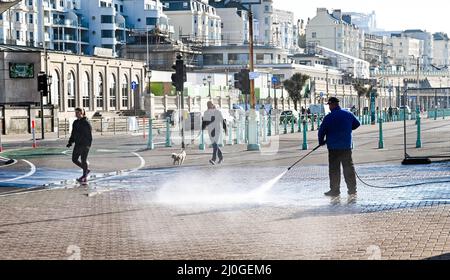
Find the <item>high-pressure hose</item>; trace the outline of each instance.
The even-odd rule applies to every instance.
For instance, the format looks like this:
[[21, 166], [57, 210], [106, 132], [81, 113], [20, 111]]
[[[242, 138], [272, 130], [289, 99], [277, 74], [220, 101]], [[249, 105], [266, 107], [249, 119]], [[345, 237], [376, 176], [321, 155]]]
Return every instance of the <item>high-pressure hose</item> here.
[[[366, 182], [362, 179], [361, 178], [355, 168], [355, 174], [359, 181], [360, 181], [365, 185], [371, 188], [384, 189], [395, 189], [412, 187], [425, 185], [432, 184], [439, 184], [450, 183], [450, 180], [432, 181], [417, 183], [401, 185], [383, 187], [370, 184]], [[304, 156], [287, 169], [289, 171], [306, 158], [321, 147], [321, 145], [319, 145], [310, 152]]]

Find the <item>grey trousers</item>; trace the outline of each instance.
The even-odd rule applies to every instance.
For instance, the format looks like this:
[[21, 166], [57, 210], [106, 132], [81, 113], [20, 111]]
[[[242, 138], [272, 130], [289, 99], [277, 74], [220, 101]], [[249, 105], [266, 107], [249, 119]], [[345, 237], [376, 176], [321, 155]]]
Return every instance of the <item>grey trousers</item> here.
[[336, 191], [340, 191], [341, 173], [341, 165], [342, 163], [344, 173], [344, 177], [349, 191], [355, 191], [357, 186], [355, 170], [352, 158], [352, 150], [329, 150], [329, 170], [330, 186], [331, 190]]

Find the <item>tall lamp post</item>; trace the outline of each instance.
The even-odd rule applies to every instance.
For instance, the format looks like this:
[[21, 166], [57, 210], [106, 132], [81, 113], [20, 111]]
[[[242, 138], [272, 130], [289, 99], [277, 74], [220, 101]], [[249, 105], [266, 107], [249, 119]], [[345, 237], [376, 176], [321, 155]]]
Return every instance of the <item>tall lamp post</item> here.
[[147, 85], [146, 89], [148, 100], [148, 104], [149, 108], [148, 111], [149, 123], [148, 140], [147, 147], [150, 151], [154, 149], [153, 136], [153, 119], [151, 89], [151, 83], [152, 71], [151, 71], [149, 63], [148, 63], [144, 66], [145, 68]]
[[208, 96], [210, 100], [212, 100], [211, 91], [211, 86], [212, 78], [209, 74], [207, 77], [208, 78], [203, 78], [203, 82], [204, 86], [208, 85]]

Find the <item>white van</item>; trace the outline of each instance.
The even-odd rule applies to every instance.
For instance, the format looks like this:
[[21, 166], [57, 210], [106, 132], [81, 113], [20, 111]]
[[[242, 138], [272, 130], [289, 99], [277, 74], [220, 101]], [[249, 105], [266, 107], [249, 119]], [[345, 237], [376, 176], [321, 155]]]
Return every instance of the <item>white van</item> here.
[[312, 104], [309, 106], [310, 112], [311, 114], [316, 115], [321, 114], [321, 115], [325, 114], [325, 115], [330, 113], [329, 106], [324, 104]]

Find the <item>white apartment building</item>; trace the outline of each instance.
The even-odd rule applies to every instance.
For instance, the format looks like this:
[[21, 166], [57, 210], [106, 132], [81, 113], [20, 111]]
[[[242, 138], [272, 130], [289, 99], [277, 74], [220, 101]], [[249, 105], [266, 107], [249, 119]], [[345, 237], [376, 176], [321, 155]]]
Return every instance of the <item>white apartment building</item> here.
[[163, 12], [162, 5], [159, 0], [23, 0], [0, 16], [0, 43], [7, 44], [41, 47], [44, 40], [47, 49], [64, 51], [79, 54], [93, 54], [95, 47], [101, 47], [111, 49], [114, 56], [116, 56], [121, 47], [126, 44], [128, 32], [133, 28], [144, 29], [152, 29], [158, 26], [161, 30], [173, 32], [168, 24], [168, 18]]
[[196, 42], [200, 42], [207, 46], [212, 45], [221, 45], [221, 19], [217, 12], [216, 8], [208, 4], [208, 0], [162, 0], [164, 13], [170, 18], [170, 24], [174, 26], [174, 38], [178, 40], [188, 40]]
[[288, 50], [291, 53], [296, 53], [299, 49], [298, 43], [299, 33], [299, 27], [295, 21], [293, 12], [275, 9], [273, 15], [273, 20], [274, 38], [273, 38], [275, 46], [279, 46], [284, 49]]
[[234, 1], [224, 2], [226, 1], [210, 1], [211, 5], [216, 8], [217, 12], [221, 19], [221, 37], [222, 45], [236, 45], [247, 44], [249, 41], [249, 26], [248, 9], [243, 6], [240, 2]]
[[439, 68], [447, 67], [448, 66], [450, 62], [449, 60], [450, 56], [449, 41], [448, 35], [445, 33], [438, 32], [440, 33], [437, 33], [433, 34], [433, 46], [434, 44], [433, 53], [433, 65]]
[[420, 59], [421, 70], [422, 69], [427, 71], [431, 70], [431, 66], [433, 59], [433, 35], [430, 33], [422, 30], [416, 29], [412, 29], [410, 30], [406, 30], [402, 32], [402, 36], [404, 36], [414, 38], [422, 41], [420, 53], [421, 58]]
[[413, 38], [403, 36], [399, 34], [394, 36], [394, 33], [390, 39], [390, 42], [392, 46], [393, 64], [397, 66], [397, 70], [416, 71], [417, 67], [417, 60], [420, 56], [423, 41]]
[[80, 4], [79, 0], [75, 1], [63, 0], [23, 0], [0, 16], [0, 42], [6, 44], [42, 47], [45, 40], [45, 47], [56, 50], [69, 51], [73, 53], [84, 53], [89, 44], [88, 33], [88, 20], [78, 11]]
[[352, 23], [350, 16], [343, 16], [340, 10], [334, 10], [331, 15], [326, 8], [317, 8], [317, 15], [308, 22], [306, 28], [306, 37], [307, 45], [319, 45], [353, 57], [362, 58], [362, 50], [364, 43], [364, 32]]

